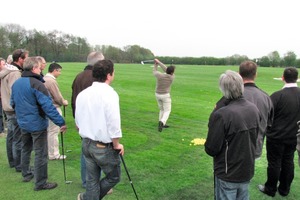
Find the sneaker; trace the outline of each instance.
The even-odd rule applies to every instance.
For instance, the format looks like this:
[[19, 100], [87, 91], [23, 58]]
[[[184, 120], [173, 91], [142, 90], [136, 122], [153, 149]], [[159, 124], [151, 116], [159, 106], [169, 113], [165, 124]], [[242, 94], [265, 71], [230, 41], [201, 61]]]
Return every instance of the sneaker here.
[[35, 191], [43, 190], [47, 190], [56, 188], [58, 186], [57, 183], [47, 183], [45, 184], [41, 187], [37, 188], [34, 188]]
[[162, 132], [163, 126], [163, 122], [159, 121], [158, 127], [158, 131], [161, 132]]
[[30, 182], [34, 177], [34, 175], [32, 174], [30, 175], [29, 175], [25, 177], [24, 177], [22, 182]]

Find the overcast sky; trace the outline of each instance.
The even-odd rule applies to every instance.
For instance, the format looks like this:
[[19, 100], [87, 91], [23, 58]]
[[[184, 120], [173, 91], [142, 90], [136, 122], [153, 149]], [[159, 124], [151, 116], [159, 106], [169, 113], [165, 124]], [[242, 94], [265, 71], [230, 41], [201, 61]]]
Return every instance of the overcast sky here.
[[187, 56], [196, 57], [206, 56], [221, 57], [231, 56], [235, 54], [246, 55], [250, 58], [265, 56], [276, 49], [282, 57], [288, 51], [294, 51], [300, 58], [300, 13], [298, 0], [179, 0], [86, 0], [82, 1], [54, 0], [49, 1], [37, 0], [17, 0], [11, 1], [5, 0], [1, 2], [0, 24], [14, 23], [19, 24], [27, 30], [35, 29], [39, 31], [50, 31], [55, 30], [85, 38], [90, 44], [109, 45], [121, 48], [127, 45], [139, 45], [150, 50], [157, 56], [176, 56], [183, 57]]

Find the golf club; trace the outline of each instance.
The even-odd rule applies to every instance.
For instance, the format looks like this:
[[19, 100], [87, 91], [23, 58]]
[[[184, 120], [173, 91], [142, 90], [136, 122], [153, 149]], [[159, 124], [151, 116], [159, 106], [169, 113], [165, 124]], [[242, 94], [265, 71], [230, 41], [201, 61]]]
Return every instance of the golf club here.
[[119, 154], [123, 164], [124, 168], [126, 172], [131, 185], [137, 200], [138, 200], [138, 197], [134, 187], [131, 179], [128, 171], [124, 160], [122, 155], [120, 154]]
[[[71, 181], [67, 181], [66, 179], [66, 175], [65, 162], [65, 158], [64, 147], [63, 132], [59, 133], [61, 134], [61, 145], [63, 158], [62, 161], [63, 159], [63, 164], [64, 178], [65, 184], [70, 184], [73, 182]], [[63, 115], [65, 119], [65, 105], [63, 108]]]
[[146, 63], [153, 63], [155, 61], [153, 60], [144, 60], [146, 61], [141, 61], [141, 64], [144, 65]]

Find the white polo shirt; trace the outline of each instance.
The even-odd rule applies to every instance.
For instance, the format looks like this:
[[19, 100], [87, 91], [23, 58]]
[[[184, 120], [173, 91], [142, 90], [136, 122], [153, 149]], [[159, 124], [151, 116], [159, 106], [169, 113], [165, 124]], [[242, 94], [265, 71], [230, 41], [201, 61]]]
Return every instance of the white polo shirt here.
[[78, 94], [76, 101], [75, 121], [77, 126], [79, 129], [79, 133], [82, 138], [88, 138], [92, 140], [101, 142], [108, 143], [112, 142], [112, 138], [122, 138], [121, 125], [120, 113], [119, 102], [119, 97], [115, 90], [112, 87], [105, 83], [97, 82], [93, 82], [93, 84]]

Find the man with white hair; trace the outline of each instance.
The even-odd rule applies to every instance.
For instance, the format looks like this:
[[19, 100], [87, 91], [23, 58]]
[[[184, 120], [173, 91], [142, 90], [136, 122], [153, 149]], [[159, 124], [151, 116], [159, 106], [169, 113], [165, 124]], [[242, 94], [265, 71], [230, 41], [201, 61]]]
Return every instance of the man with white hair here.
[[226, 199], [233, 199], [248, 200], [249, 196], [248, 189], [249, 183], [254, 174], [255, 154], [255, 150], [260, 121], [260, 114], [258, 108], [252, 103], [243, 98], [244, 86], [242, 77], [236, 72], [228, 70], [220, 76], [219, 85], [222, 92], [227, 101], [226, 106], [215, 109], [210, 115], [208, 127], [208, 133], [205, 145], [205, 149], [206, 153], [214, 158], [214, 176], [216, 185], [215, 190], [215, 196], [217, 200]]

